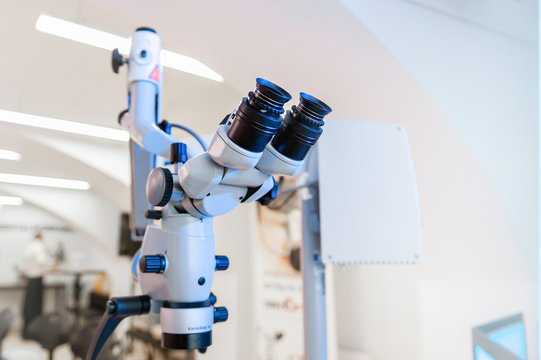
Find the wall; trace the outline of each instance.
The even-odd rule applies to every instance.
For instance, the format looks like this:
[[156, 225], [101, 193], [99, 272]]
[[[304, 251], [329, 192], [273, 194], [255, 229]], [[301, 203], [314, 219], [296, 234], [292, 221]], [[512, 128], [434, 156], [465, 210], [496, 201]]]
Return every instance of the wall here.
[[[418, 179], [424, 225], [425, 247], [425, 263], [418, 267], [390, 266], [367, 266], [335, 269], [338, 338], [340, 347], [365, 352], [372, 359], [472, 359], [471, 328], [517, 312], [525, 314], [529, 358], [537, 358], [537, 151], [537, 78], [535, 46], [407, 2], [397, 1], [343, 1], [344, 5], [357, 16], [409, 74], [411, 83], [407, 85], [402, 76], [395, 76], [396, 87], [392, 91], [402, 93], [402, 99], [390, 96], [370, 105], [361, 104], [356, 114], [351, 110], [352, 117], [365, 118], [372, 106], [392, 108], [371, 118], [405, 123], [409, 133]], [[389, 78], [397, 75], [390, 65]]]

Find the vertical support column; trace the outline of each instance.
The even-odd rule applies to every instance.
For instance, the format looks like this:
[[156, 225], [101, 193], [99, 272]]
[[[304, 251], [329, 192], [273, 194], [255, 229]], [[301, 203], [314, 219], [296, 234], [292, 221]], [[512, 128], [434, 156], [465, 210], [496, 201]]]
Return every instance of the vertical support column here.
[[[321, 260], [321, 248], [319, 222], [319, 203], [317, 186], [310, 186], [302, 189], [303, 236], [302, 243], [302, 263], [304, 311], [305, 356], [306, 360], [322, 360], [327, 359], [327, 334], [326, 311], [325, 276], [325, 266]], [[305, 162], [306, 173], [300, 176], [301, 185], [318, 182], [317, 149], [313, 149]]]
[[147, 225], [153, 223], [145, 217], [145, 211], [151, 208], [146, 197], [146, 180], [150, 171], [156, 167], [156, 156], [146, 151], [136, 143], [130, 139], [131, 179], [131, 200], [132, 210], [130, 216], [130, 221], [131, 239], [134, 241], [142, 241], [144, 234]]

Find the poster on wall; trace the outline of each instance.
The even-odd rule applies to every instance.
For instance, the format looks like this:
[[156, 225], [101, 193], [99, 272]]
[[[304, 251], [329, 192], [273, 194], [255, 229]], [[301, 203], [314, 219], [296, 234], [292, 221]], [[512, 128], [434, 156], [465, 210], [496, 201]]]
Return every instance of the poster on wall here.
[[[255, 269], [256, 333], [256, 349], [257, 359], [264, 360], [299, 360], [304, 358], [303, 329], [303, 300], [302, 277], [300, 270], [300, 264], [302, 228], [301, 200], [297, 190], [280, 194], [269, 206], [258, 205], [258, 233], [255, 251], [256, 256]], [[298, 180], [294, 177], [283, 177], [280, 181], [280, 189], [290, 189], [296, 186]]]

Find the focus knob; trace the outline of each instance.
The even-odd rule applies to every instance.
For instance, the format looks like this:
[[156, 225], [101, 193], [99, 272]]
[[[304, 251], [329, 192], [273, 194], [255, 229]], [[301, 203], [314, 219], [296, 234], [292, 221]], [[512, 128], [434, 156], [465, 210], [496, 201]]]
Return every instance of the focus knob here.
[[154, 168], [150, 173], [147, 180], [146, 188], [147, 198], [150, 204], [157, 206], [164, 206], [170, 201], [173, 191], [174, 184], [173, 180], [173, 176], [170, 170], [166, 168]]
[[228, 311], [226, 307], [215, 307], [214, 310], [214, 323], [221, 322], [225, 322], [228, 318]]
[[112, 55], [112, 66], [114, 73], [118, 73], [120, 66], [124, 65], [127, 61], [127, 59], [122, 56], [119, 52], [118, 48], [117, 48], [113, 50]]
[[166, 266], [166, 260], [164, 255], [159, 254], [157, 255], [148, 255], [142, 256], [139, 262], [139, 267], [141, 272], [146, 273], [164, 273]]
[[217, 271], [221, 271], [226, 270], [229, 266], [229, 260], [227, 256], [215, 256], [216, 262], [215, 270]]

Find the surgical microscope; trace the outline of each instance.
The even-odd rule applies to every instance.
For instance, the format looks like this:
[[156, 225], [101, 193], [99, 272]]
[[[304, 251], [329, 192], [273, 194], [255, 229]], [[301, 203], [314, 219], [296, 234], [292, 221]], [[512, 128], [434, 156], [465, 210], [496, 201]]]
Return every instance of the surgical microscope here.
[[278, 195], [279, 187], [273, 175], [294, 175], [299, 171], [308, 152], [322, 134], [323, 118], [332, 111], [325, 103], [306, 93], [300, 93], [300, 102], [284, 115], [284, 106], [292, 97], [287, 91], [267, 80], [258, 77], [255, 90], [242, 99], [237, 108], [222, 120], [208, 147], [203, 143], [204, 152], [198, 152], [170, 134], [172, 124], [161, 120], [161, 99], [163, 72], [161, 62], [161, 39], [153, 29], [141, 26], [132, 36], [129, 57], [123, 57], [116, 48], [113, 52], [112, 66], [116, 73], [122, 65], [127, 65], [128, 109], [119, 114], [119, 122], [130, 134], [132, 140], [148, 152], [169, 159], [169, 165], [152, 169], [146, 183], [146, 196], [153, 208], [146, 211], [146, 217], [154, 222], [146, 228], [137, 262], [137, 279], [143, 295], [111, 298], [90, 345], [86, 360], [96, 359], [105, 342], [121, 320], [128, 316], [143, 314], [159, 315], [162, 332], [162, 347], [169, 349], [197, 349], [203, 353], [211, 344], [212, 324], [228, 320], [227, 308], [216, 306], [216, 298], [211, 292], [214, 272], [227, 269], [229, 265], [228, 257], [215, 255], [213, 228], [213, 217], [228, 213], [240, 204], [257, 201], [266, 206]]

